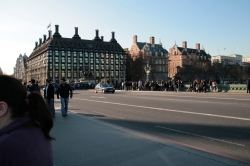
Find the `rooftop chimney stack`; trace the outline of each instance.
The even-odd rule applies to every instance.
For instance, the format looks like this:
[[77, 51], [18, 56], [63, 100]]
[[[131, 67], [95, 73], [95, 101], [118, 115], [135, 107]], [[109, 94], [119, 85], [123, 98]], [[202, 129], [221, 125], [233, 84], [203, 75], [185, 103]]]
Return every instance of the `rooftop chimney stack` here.
[[137, 44], [137, 35], [134, 35], [133, 40], [133, 44]]
[[187, 42], [185, 41], [182, 42], [182, 47], [185, 48], [187, 48]]
[[59, 25], [55, 25], [55, 32], [53, 36], [53, 37], [57, 37], [61, 38], [61, 36], [59, 32]]
[[200, 50], [200, 43], [196, 43], [196, 50]]
[[42, 43], [42, 38], [39, 38], [39, 47]]
[[73, 39], [81, 39], [79, 35], [78, 34], [78, 27], [75, 27], [75, 33], [73, 37]]
[[110, 32], [112, 33], [112, 37], [110, 41], [111, 42], [117, 42], [115, 38], [115, 32], [113, 31], [114, 32]]
[[46, 35], [42, 35], [44, 36], [44, 40], [43, 43], [45, 43], [46, 39]]
[[96, 35], [94, 39], [95, 40], [100, 40], [99, 35], [99, 30], [98, 29], [94, 30], [96, 31]]
[[38, 42], [35, 42], [35, 48], [39, 47], [38, 46]]
[[155, 44], [154, 39], [154, 37], [152, 35], [150, 38], [150, 44]]
[[49, 30], [48, 33], [48, 39], [52, 38], [51, 37], [51, 32], [53, 31]]
[[104, 36], [101, 36], [101, 40], [104, 41]]

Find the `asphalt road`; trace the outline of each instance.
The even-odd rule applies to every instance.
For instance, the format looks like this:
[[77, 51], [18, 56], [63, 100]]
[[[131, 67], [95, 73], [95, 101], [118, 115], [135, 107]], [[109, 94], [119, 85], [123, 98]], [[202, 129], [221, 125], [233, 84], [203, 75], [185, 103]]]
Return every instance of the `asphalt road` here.
[[[146, 133], [178, 144], [239, 160], [246, 160], [250, 163], [250, 94], [234, 93], [210, 93], [180, 92], [176, 93], [172, 92], [129, 91], [117, 91], [113, 94], [109, 94], [95, 93], [94, 90], [76, 90], [69, 104], [69, 110], [73, 112], [101, 120], [140, 132]], [[61, 104], [56, 102], [55, 105], [58, 106]]]

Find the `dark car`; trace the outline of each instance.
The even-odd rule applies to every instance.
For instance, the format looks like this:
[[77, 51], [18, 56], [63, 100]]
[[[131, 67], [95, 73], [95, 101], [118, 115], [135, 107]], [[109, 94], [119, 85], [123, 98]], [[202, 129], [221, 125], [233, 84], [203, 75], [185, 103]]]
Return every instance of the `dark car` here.
[[98, 93], [96, 92], [101, 91], [103, 93], [108, 93], [109, 92], [114, 93], [115, 92], [115, 88], [112, 86], [106, 83], [100, 83], [96, 85], [95, 88], [95, 92]]

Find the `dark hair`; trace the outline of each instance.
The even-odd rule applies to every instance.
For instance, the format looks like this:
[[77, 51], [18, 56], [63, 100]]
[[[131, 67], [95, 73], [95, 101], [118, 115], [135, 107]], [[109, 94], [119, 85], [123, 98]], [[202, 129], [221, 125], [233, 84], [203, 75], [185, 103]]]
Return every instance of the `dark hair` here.
[[[53, 126], [53, 121], [52, 116], [48, 107], [44, 100], [40, 94], [36, 92], [31, 92], [27, 97], [27, 92], [25, 88], [21, 83], [20, 81], [12, 77], [5, 75], [0, 75], [0, 101], [3, 101], [7, 103], [9, 108], [10, 108], [11, 118], [14, 119], [23, 117], [26, 113], [28, 113], [31, 119], [38, 124], [41, 129], [46, 137], [51, 140], [55, 139], [54, 138], [50, 136], [49, 132]], [[28, 103], [27, 105], [26, 99], [28, 99]]]
[[33, 79], [31, 79], [31, 83], [35, 84], [35, 80]]

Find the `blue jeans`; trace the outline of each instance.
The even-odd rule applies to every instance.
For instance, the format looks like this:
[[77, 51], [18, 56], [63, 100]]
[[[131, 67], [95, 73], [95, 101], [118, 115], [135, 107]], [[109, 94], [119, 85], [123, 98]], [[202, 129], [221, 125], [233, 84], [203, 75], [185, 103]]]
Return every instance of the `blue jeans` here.
[[67, 115], [68, 108], [68, 104], [69, 98], [60, 98], [61, 102], [61, 111], [62, 115]]
[[50, 100], [47, 98], [46, 97], [46, 102], [48, 105], [52, 116], [55, 116], [55, 111], [54, 104], [54, 100]]

